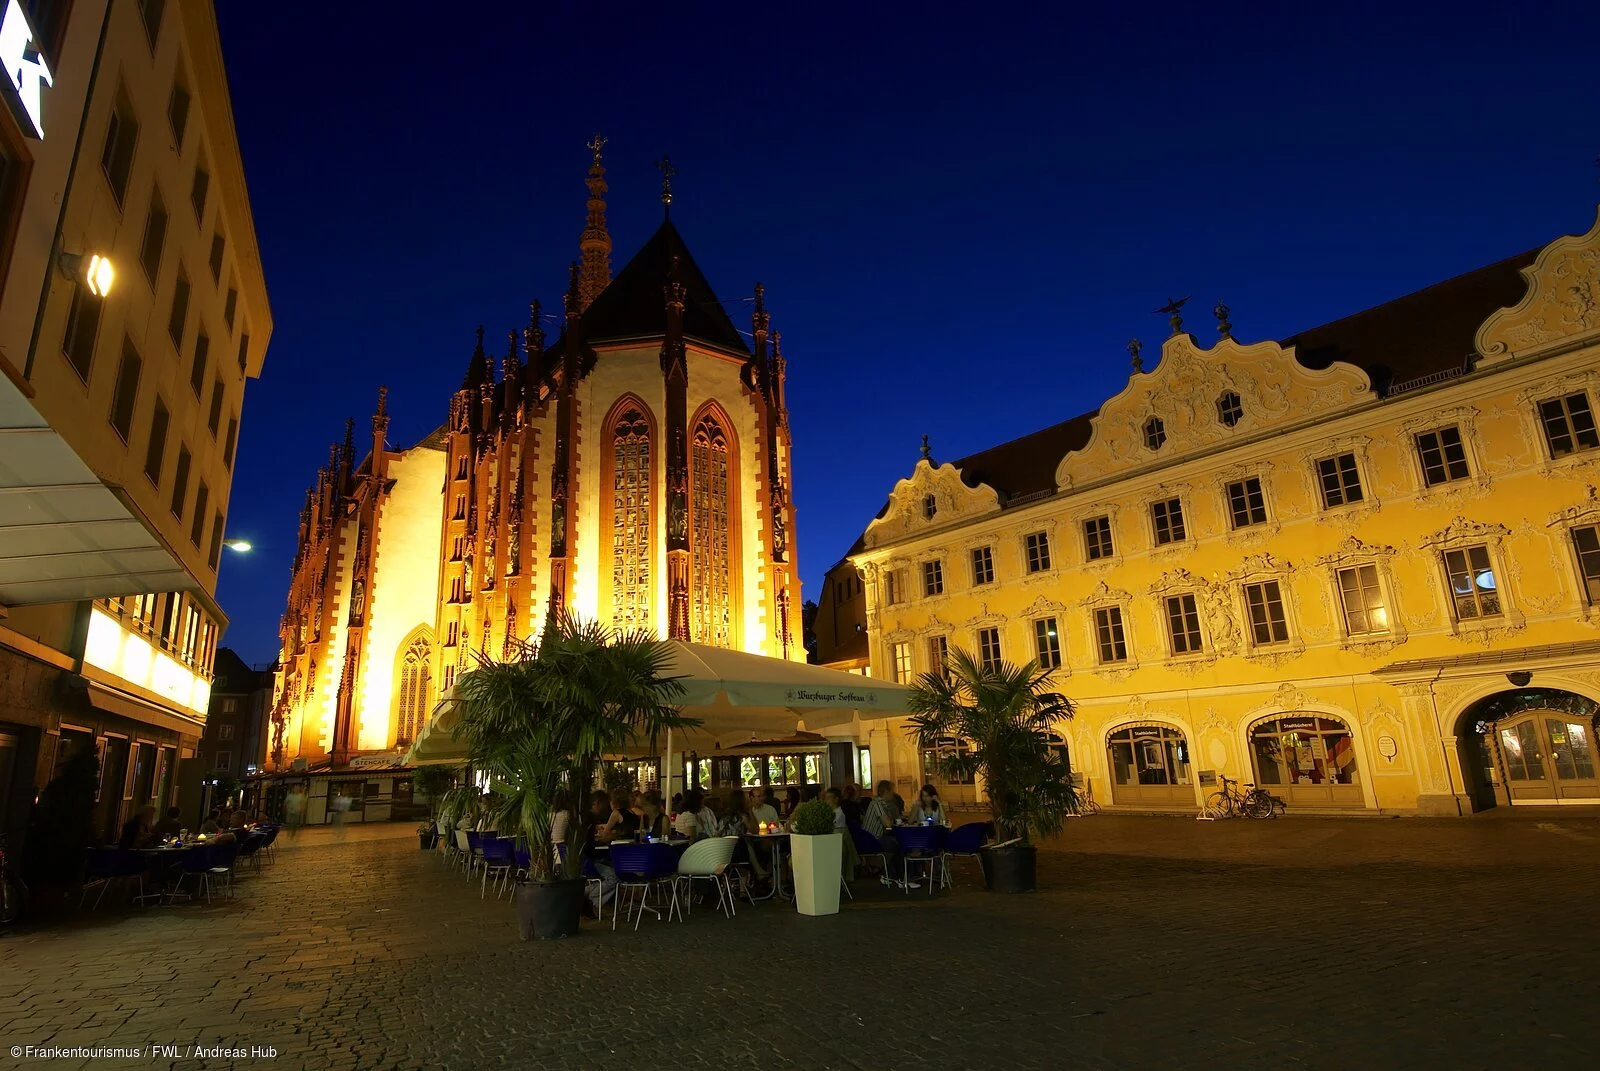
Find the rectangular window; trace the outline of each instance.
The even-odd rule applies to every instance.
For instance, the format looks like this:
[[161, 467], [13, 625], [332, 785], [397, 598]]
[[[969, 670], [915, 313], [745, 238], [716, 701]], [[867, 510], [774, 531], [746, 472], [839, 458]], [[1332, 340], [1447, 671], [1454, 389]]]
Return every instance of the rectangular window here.
[[459, 480], [467, 479], [469, 459], [467, 455], [462, 455], [458, 460], [457, 470], [455, 478]]
[[218, 511], [213, 517], [213, 525], [208, 556], [209, 567], [214, 571], [219, 567], [220, 555], [224, 533], [224, 516]]
[[1114, 554], [1114, 550], [1110, 520], [1109, 516], [1100, 516], [1085, 520], [1084, 526], [1086, 558], [1091, 561], [1111, 558]]
[[465, 520], [466, 514], [466, 499], [464, 495], [457, 495], [455, 512], [453, 520]]
[[1254, 646], [1262, 646], [1287, 642], [1288, 632], [1279, 584], [1276, 580], [1244, 585], [1244, 591]]
[[1191, 593], [1167, 597], [1165, 601], [1172, 650], [1175, 655], [1195, 653], [1203, 649], [1195, 596]]
[[241, 334], [238, 352], [238, 362], [241, 373], [246, 372], [248, 365], [249, 347], [250, 337], [248, 333]]
[[1355, 455], [1347, 452], [1333, 457], [1321, 459], [1317, 462], [1324, 506], [1328, 508], [1363, 501], [1363, 495]]
[[1585, 599], [1589, 605], [1600, 605], [1600, 526], [1587, 526], [1574, 529], [1572, 534], [1576, 551], [1578, 556], [1580, 577], [1583, 586]]
[[224, 445], [224, 465], [230, 472], [233, 466], [236, 447], [238, 428], [238, 418], [234, 416], [229, 418], [227, 433]]
[[1558, 457], [1582, 450], [1600, 447], [1600, 434], [1597, 430], [1587, 394], [1579, 392], [1567, 396], [1544, 400], [1539, 403], [1539, 412], [1551, 456]]
[[226, 239], [219, 233], [214, 234], [210, 250], [209, 265], [214, 281], [220, 283], [225, 251]]
[[1000, 664], [1001, 656], [999, 630], [994, 627], [978, 629], [977, 635], [980, 667], [986, 670], [995, 668]]
[[131, 104], [124, 89], [119, 91], [108, 125], [101, 160], [102, 168], [119, 209], [123, 206], [138, 133], [138, 124]]
[[191, 193], [191, 200], [196, 216], [197, 222], [203, 222], [205, 206], [209, 188], [209, 173], [202, 167], [197, 164], [195, 168]]
[[1425, 486], [1431, 486], [1468, 478], [1469, 470], [1459, 429], [1455, 425], [1423, 432], [1417, 435], [1415, 441], [1423, 471]]
[[1027, 566], [1027, 570], [1030, 574], [1049, 570], [1051, 566], [1050, 550], [1047, 532], [1038, 532], [1025, 535], [1025, 551]]
[[930, 637], [928, 641], [929, 670], [941, 676], [946, 675], [948, 668], [948, 638], [942, 635]]
[[181, 151], [191, 102], [190, 93], [181, 84], [174, 84], [169, 99], [168, 116], [176, 147]]
[[896, 642], [891, 645], [892, 677], [893, 682], [904, 684], [910, 681], [912, 672], [911, 649], [910, 644], [906, 642]]
[[1103, 664], [1119, 663], [1127, 660], [1128, 654], [1123, 622], [1120, 607], [1113, 606], [1097, 608], [1094, 612], [1094, 619], [1099, 656], [1099, 661]]
[[158, 189], [152, 191], [151, 203], [141, 244], [140, 263], [153, 291], [156, 287], [169, 218]]
[[1156, 545], [1163, 545], [1182, 541], [1187, 537], [1180, 498], [1175, 498], [1153, 503], [1152, 508]]
[[186, 446], [180, 445], [172, 496], [170, 504], [170, 511], [175, 518], [182, 519], [187, 495], [187, 485], [191, 463], [191, 454]]
[[213, 389], [208, 417], [208, 429], [214, 441], [217, 437], [220, 426], [220, 421], [224, 398], [224, 389], [221, 380], [216, 380], [213, 384]]
[[164, 8], [164, 0], [139, 0], [139, 7], [144, 26], [152, 49], [154, 48], [158, 39]]
[[192, 390], [197, 400], [202, 396], [204, 383], [208, 366], [209, 344], [209, 338], [202, 329], [197, 334], [196, 342], [192, 360], [190, 382]]
[[925, 597], [943, 594], [942, 564], [939, 559], [922, 562], [923, 593]]
[[1036, 660], [1041, 668], [1052, 669], [1060, 667], [1062, 663], [1059, 633], [1056, 618], [1035, 619], [1034, 626], [1036, 645]]
[[1375, 565], [1364, 564], [1338, 570], [1337, 576], [1347, 635], [1381, 634], [1388, 631], [1387, 613]]
[[464, 543], [464, 537], [460, 536], [456, 536], [453, 541], [452, 550], [451, 561], [461, 561], [463, 557]]
[[450, 602], [455, 603], [459, 603], [463, 602], [463, 593], [464, 591], [463, 578], [459, 577], [454, 577], [452, 582]]
[[153, 485], [159, 486], [162, 467], [170, 420], [170, 414], [159, 394], [155, 399], [147, 445], [147, 452], [144, 469], [146, 475]]
[[1267, 520], [1264, 504], [1264, 498], [1259, 477], [1250, 477], [1243, 480], [1231, 482], [1226, 486], [1233, 529], [1239, 529], [1263, 523]]
[[185, 272], [180, 265], [175, 283], [168, 325], [169, 336], [175, 348], [181, 353], [190, 294], [190, 285]]
[[972, 574], [973, 578], [972, 582], [974, 586], [979, 586], [993, 582], [995, 577], [992, 559], [992, 551], [989, 545], [972, 549], [971, 554]]
[[62, 341], [62, 352], [81, 380], [87, 383], [90, 377], [97, 339], [99, 322], [103, 303], [101, 299], [89, 293], [81, 286], [75, 285], [68, 310], [66, 329]]
[[227, 292], [225, 299], [224, 312], [225, 321], [230, 332], [233, 330], [238, 296], [236, 288], [230, 288]]
[[191, 524], [190, 535], [191, 542], [196, 548], [200, 547], [204, 533], [209, 494], [209, 489], [203, 481], [199, 485], [196, 496], [194, 513]]
[[109, 418], [112, 427], [125, 443], [129, 440], [132, 420], [142, 368], [142, 361], [129, 342], [125, 344], [120, 364]]
[[218, 750], [215, 754], [215, 770], [218, 772], [227, 772], [231, 771], [231, 751], [227, 750]]
[[1443, 556], [1448, 582], [1458, 621], [1497, 616], [1502, 612], [1496, 583], [1485, 544], [1445, 551]]

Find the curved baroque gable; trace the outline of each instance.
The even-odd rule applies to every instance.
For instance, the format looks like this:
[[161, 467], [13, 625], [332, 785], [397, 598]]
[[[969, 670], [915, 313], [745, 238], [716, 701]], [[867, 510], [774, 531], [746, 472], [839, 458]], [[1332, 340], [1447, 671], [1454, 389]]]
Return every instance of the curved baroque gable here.
[[1600, 340], [1600, 215], [1595, 224], [1585, 235], [1561, 237], [1543, 249], [1533, 263], [1522, 271], [1529, 288], [1521, 303], [1495, 313], [1478, 329], [1477, 348], [1483, 365], [1534, 354], [1558, 344]]
[[[891, 493], [884, 514], [870, 523], [863, 537], [866, 547], [871, 548], [891, 543], [925, 529], [941, 527], [955, 520], [963, 520], [999, 511], [999, 494], [986, 484], [971, 488], [963, 481], [958, 469], [950, 462], [936, 466], [926, 459], [918, 460], [911, 477], [898, 481]], [[925, 501], [930, 494], [934, 497], [935, 513], [931, 520], [925, 516]]]
[[[1089, 443], [1062, 459], [1057, 470], [1057, 486], [1063, 490], [1092, 482], [1122, 470], [1171, 461], [1221, 442], [1357, 404], [1371, 397], [1371, 384], [1364, 370], [1340, 361], [1319, 372], [1304, 368], [1292, 351], [1270, 341], [1246, 345], [1224, 338], [1209, 350], [1198, 349], [1192, 336], [1186, 333], [1167, 338], [1155, 370], [1133, 374], [1124, 390], [1104, 404], [1093, 420]], [[1218, 402], [1227, 391], [1238, 395], [1242, 415], [1232, 427], [1222, 420]], [[1146, 445], [1146, 424], [1152, 416], [1161, 419], [1165, 438], [1157, 450]]]

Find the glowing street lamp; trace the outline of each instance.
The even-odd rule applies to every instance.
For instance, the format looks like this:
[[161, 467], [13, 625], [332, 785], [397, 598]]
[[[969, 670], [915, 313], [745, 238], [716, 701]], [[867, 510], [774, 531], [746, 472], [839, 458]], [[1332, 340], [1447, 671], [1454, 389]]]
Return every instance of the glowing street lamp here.
[[116, 277], [115, 267], [110, 258], [101, 254], [62, 253], [59, 257], [59, 266], [63, 273], [84, 285], [93, 296], [105, 298], [113, 287]]
[[238, 553], [247, 553], [252, 550], [252, 545], [249, 541], [242, 539], [227, 539], [223, 541], [222, 545]]

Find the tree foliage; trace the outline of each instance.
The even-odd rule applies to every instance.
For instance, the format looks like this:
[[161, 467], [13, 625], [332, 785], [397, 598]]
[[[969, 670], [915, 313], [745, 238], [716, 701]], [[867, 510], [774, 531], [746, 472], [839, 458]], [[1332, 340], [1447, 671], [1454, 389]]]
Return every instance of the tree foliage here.
[[971, 743], [968, 752], [940, 757], [939, 767], [948, 778], [966, 780], [977, 774], [983, 779], [991, 816], [1000, 840], [1019, 838], [1026, 842], [1032, 834], [1051, 836], [1060, 831], [1067, 813], [1077, 804], [1076, 791], [1066, 757], [1051, 739], [1057, 722], [1072, 718], [1074, 706], [1068, 698], [1050, 688], [1051, 671], [1034, 663], [981, 665], [967, 650], [952, 650], [946, 673], [925, 672], [914, 683], [907, 705], [922, 748], [934, 747], [942, 737], [960, 737]]

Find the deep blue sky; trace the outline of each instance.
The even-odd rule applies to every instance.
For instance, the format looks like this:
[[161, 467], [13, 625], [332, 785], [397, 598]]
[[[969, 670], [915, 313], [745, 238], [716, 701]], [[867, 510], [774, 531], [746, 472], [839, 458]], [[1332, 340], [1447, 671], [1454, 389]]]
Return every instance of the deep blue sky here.
[[1211, 304], [1225, 298], [1241, 340], [1282, 337], [1591, 225], [1600, 127], [1593, 59], [1600, 8], [1578, 4], [1407, 12], [1397, 3], [1327, 21], [1307, 13], [1173, 14], [1131, 3], [1088, 14], [1029, 13], [1020, 5], [771, 11], [762, 6], [322, 4], [312, 19], [277, 6], [230, 1], [219, 13], [237, 123], [276, 326], [260, 382], [250, 384], [228, 528], [258, 549], [226, 562], [218, 596], [233, 620], [224, 642], [252, 661], [272, 660], [304, 489], [351, 414], [364, 429], [380, 382], [391, 386], [392, 443], [409, 444], [442, 422], [480, 322], [499, 345], [535, 296], [557, 309], [583, 220], [585, 140], [605, 132], [615, 268], [620, 268], [660, 221], [654, 158], [668, 152], [680, 170], [672, 216], [723, 300], [763, 282], [789, 361], [799, 547], [807, 597], [913, 464], [925, 431], [938, 458], [952, 459], [1087, 410], [1125, 385], [1130, 336], [1158, 343], [1166, 322], [1150, 312], [1171, 296], [1195, 295], [1190, 325], [1209, 340]]

